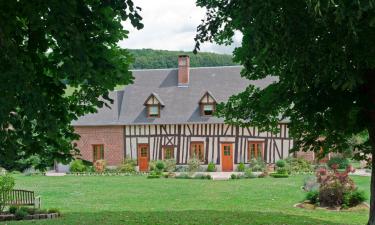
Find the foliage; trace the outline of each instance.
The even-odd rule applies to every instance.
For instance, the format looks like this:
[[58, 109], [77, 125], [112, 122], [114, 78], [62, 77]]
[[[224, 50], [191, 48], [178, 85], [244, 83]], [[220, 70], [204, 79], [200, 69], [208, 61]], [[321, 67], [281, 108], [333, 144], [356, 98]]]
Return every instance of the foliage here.
[[343, 205], [350, 207], [356, 206], [357, 205], [363, 202], [367, 199], [364, 192], [356, 189], [356, 190], [344, 193], [343, 200]]
[[251, 159], [249, 168], [253, 169], [252, 170], [252, 171], [257, 172], [261, 172], [266, 170], [266, 163], [260, 158], [256, 159]]
[[9, 211], [8, 209], [9, 213], [14, 214], [18, 208], [18, 206], [12, 205], [10, 206], [9, 207]]
[[71, 161], [70, 167], [70, 171], [73, 172], [85, 172], [87, 168], [86, 167], [83, 163], [81, 159], [75, 159], [72, 163]]
[[286, 161], [281, 159], [276, 162], [276, 166], [280, 168], [284, 168], [286, 165]]
[[309, 192], [313, 191], [317, 191], [319, 190], [319, 186], [320, 186], [318, 182], [317, 183], [317, 178], [314, 176], [309, 176], [304, 179], [304, 181], [303, 190]]
[[237, 167], [237, 171], [240, 172], [244, 172], [246, 168], [244, 163], [242, 161]]
[[247, 168], [246, 170], [245, 168], [244, 177], [247, 178], [256, 178], [257, 177], [253, 172], [251, 168]]
[[235, 174], [231, 174], [230, 178], [231, 176], [231, 179], [237, 179], [237, 175]]
[[314, 190], [307, 192], [305, 198], [306, 200], [310, 201], [311, 204], [315, 204], [319, 202], [319, 192], [317, 190]]
[[[64, 163], [70, 162], [78, 151], [73, 143], [79, 137], [75, 132], [70, 122], [87, 113], [92, 113], [112, 101], [107, 93], [119, 84], [129, 84], [133, 80], [129, 67], [132, 59], [128, 52], [117, 45], [119, 41], [127, 37], [128, 31], [124, 29], [121, 23], [128, 20], [135, 28], [140, 29], [144, 26], [140, 23], [139, 8], [134, 6], [132, 0], [122, 1], [83, 1], [75, 0], [62, 2], [57, 0], [36, 2], [29, 1], [1, 1], [0, 6], [0, 53], [0, 88], [1, 92], [0, 99], [0, 164], [7, 169], [12, 169], [11, 163], [35, 155], [41, 159], [37, 169], [45, 168], [55, 160]], [[63, 95], [68, 85], [75, 88], [74, 94], [69, 96]]]
[[122, 164], [120, 165], [119, 170], [120, 172], [129, 173], [133, 173], [135, 172], [136, 160], [131, 159], [129, 156], [126, 156]]
[[15, 180], [12, 176], [8, 175], [10, 174], [0, 175], [0, 213], [4, 211], [5, 205], [5, 204], [9, 198], [10, 197], [8, 193], [14, 188], [15, 184]]
[[150, 179], [159, 178], [161, 177], [161, 173], [156, 171], [151, 171], [151, 173], [146, 177]]
[[27, 208], [23, 207], [21, 207], [17, 209], [15, 213], [15, 216], [17, 220], [21, 220], [26, 218], [29, 214]]
[[319, 201], [322, 206], [328, 206], [332, 207], [337, 206], [341, 206], [344, 202], [344, 195], [349, 192], [356, 190], [356, 187], [353, 180], [349, 177], [349, 173], [352, 171], [352, 167], [348, 167], [344, 172], [338, 172], [336, 167], [334, 167], [332, 172], [327, 170], [323, 168], [317, 172], [317, 180], [320, 184], [319, 193]]
[[285, 160], [287, 164], [288, 165], [286, 165], [288, 169], [290, 174], [309, 173], [313, 173], [313, 168], [310, 162], [302, 158], [299, 158], [289, 157]]
[[179, 172], [187, 172], [188, 170], [189, 169], [185, 166], [179, 165], [177, 167], [176, 165], [176, 170], [174, 171]]
[[332, 168], [333, 165], [338, 165], [338, 169], [345, 169], [349, 166], [350, 162], [348, 159], [340, 156], [335, 156], [331, 158], [327, 163], [328, 167], [331, 168]]
[[[216, 115], [224, 117], [227, 123], [245, 126], [256, 126], [261, 130], [278, 131], [279, 121], [287, 118], [290, 122], [288, 125], [290, 134], [294, 140], [293, 150], [300, 150], [320, 152], [325, 155], [329, 152], [342, 152], [348, 148], [348, 137], [367, 131], [370, 137], [366, 145], [371, 144], [371, 148], [363, 148], [356, 152], [357, 158], [367, 158], [369, 153], [375, 154], [375, 66], [375, 49], [367, 47], [375, 45], [375, 38], [374, 20], [375, 4], [374, 0], [364, 1], [348, 1], [344, 0], [330, 1], [313, 0], [291, 1], [263, 1], [197, 0], [197, 5], [206, 9], [206, 16], [197, 29], [195, 51], [199, 50], [201, 42], [215, 42], [221, 44], [231, 44], [236, 30], [243, 35], [241, 46], [234, 49], [234, 61], [244, 66], [241, 75], [251, 80], [257, 80], [268, 77], [275, 82], [266, 87], [259, 88], [251, 84], [243, 92], [233, 96], [225, 103], [218, 105]], [[375, 204], [371, 204], [370, 224], [375, 224]], [[375, 181], [371, 188], [375, 194]]]
[[187, 173], [181, 173], [174, 178], [179, 179], [191, 179], [192, 177], [188, 175], [190, 174]]
[[290, 176], [288, 174], [282, 173], [270, 173], [270, 177], [271, 176], [275, 178], [287, 178]]
[[287, 168], [283, 167], [279, 168], [276, 170], [276, 173], [281, 174], [290, 174], [287, 172], [289, 172]]
[[167, 172], [174, 172], [176, 169], [176, 160], [174, 159], [166, 159], [168, 160], [164, 160], [164, 164], [165, 166], [164, 170]]
[[131, 66], [135, 69], [147, 69], [170, 68], [176, 68], [177, 58], [180, 55], [190, 55], [190, 67], [201, 67], [222, 66], [226, 66], [235, 65], [232, 60], [232, 56], [228, 55], [202, 52], [196, 55], [191, 52], [175, 51], [160, 50], [146, 49], [132, 49], [128, 51], [134, 56], [134, 62]]
[[199, 171], [200, 170], [201, 162], [197, 157], [192, 157], [188, 160], [187, 165], [188, 163], [188, 170], [190, 173]]
[[208, 174], [204, 175], [206, 174], [197, 174], [192, 178], [195, 179], [206, 179], [210, 180], [211, 178], [212, 177]]
[[207, 167], [207, 172], [215, 172], [216, 170], [216, 165], [212, 162], [210, 162]]
[[157, 161], [155, 165], [156, 172], [157, 171], [163, 171], [165, 167], [165, 165], [163, 161]]
[[94, 166], [95, 172], [99, 173], [103, 173], [105, 171], [106, 167], [106, 161], [104, 160], [98, 160], [94, 162]]

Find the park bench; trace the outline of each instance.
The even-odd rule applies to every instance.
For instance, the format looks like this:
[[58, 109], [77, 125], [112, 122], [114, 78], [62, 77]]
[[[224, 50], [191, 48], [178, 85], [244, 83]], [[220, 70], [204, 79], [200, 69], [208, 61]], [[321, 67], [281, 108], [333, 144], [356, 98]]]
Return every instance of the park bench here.
[[3, 199], [7, 199], [6, 200], [5, 204], [11, 206], [11, 205], [20, 206], [33, 206], [37, 208], [40, 208], [41, 206], [41, 200], [40, 196], [36, 196], [35, 198], [35, 194], [34, 191], [22, 190], [15, 189], [5, 194], [3, 194], [8, 196], [3, 196]]

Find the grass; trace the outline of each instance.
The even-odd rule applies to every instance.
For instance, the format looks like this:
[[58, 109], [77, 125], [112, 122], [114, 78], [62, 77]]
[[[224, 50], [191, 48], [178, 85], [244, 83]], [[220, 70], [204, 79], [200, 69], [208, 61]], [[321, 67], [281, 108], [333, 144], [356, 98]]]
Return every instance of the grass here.
[[[7, 224], [365, 224], [367, 220], [368, 210], [353, 212], [335, 212], [319, 210], [311, 211], [292, 207], [296, 203], [303, 200], [305, 193], [300, 190], [303, 180], [303, 176], [295, 176], [283, 179], [268, 178], [248, 179], [224, 181], [171, 179], [148, 179], [144, 176], [132, 177], [78, 177], [72, 176], [60, 177], [24, 176], [18, 175], [16, 179], [17, 187], [35, 191], [42, 196], [43, 208], [60, 208], [64, 216], [56, 220], [22, 221]], [[357, 184], [369, 196], [370, 177], [353, 177]]]

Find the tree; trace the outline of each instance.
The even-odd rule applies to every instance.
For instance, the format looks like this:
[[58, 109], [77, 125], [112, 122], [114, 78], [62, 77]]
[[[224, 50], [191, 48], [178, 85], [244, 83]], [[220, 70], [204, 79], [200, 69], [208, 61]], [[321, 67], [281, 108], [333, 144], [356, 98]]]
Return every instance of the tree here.
[[[130, 20], [131, 24], [138, 29], [142, 29], [141, 18], [139, 14], [140, 8], [134, 6], [131, 0], [86, 1], [78, 0], [65, 1], [51, 0], [40, 0], [34, 1], [21, 0], [17, 1], [0, 1], [0, 8], [0, 144], [0, 165], [6, 165], [7, 169], [11, 169], [12, 162], [34, 156], [40, 157], [41, 162], [38, 166], [42, 168], [55, 159], [67, 163], [77, 151], [72, 143], [78, 137], [69, 123], [85, 113], [94, 112], [97, 107], [101, 107], [109, 101], [108, 91], [113, 89], [117, 84], [130, 84], [133, 78], [128, 70], [131, 58], [127, 52], [117, 46], [117, 42], [127, 37], [128, 32], [122, 28], [121, 21]], [[63, 95], [68, 85], [77, 88], [72, 95]]]
[[[347, 148], [347, 139], [353, 135], [368, 131], [372, 148], [363, 148], [362, 153], [375, 155], [375, 47], [375, 0], [356, 1], [334, 0], [277, 1], [273, 0], [197, 0], [197, 5], [207, 8], [206, 18], [197, 29], [195, 52], [199, 49], [200, 43], [208, 41], [223, 44], [230, 44], [235, 30], [243, 33], [242, 46], [234, 49], [234, 59], [245, 67], [241, 75], [251, 80], [260, 79], [270, 75], [278, 77], [278, 81], [263, 89], [259, 89], [251, 86], [241, 93], [231, 97], [227, 103], [221, 105], [219, 115], [225, 116], [227, 122], [240, 124], [258, 126], [265, 130], [275, 130], [276, 125], [281, 118], [290, 120], [290, 132], [295, 141], [295, 150], [313, 150], [317, 152], [322, 148], [324, 153], [340, 151]], [[368, 224], [375, 225], [375, 171], [372, 169], [370, 216]], [[372, 160], [373, 169], [375, 161]]]

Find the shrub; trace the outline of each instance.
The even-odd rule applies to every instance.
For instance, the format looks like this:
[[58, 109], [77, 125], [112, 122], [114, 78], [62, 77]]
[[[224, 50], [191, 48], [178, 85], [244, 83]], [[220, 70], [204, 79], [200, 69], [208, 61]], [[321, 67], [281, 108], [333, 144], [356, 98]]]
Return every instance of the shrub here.
[[310, 162], [302, 158], [297, 158], [289, 157], [284, 161], [286, 161], [288, 170], [290, 174], [307, 173], [313, 173], [314, 171]]
[[70, 171], [73, 172], [84, 172], [86, 171], [86, 167], [83, 163], [82, 160], [78, 159], [74, 160], [70, 165]]
[[153, 171], [146, 177], [150, 179], [156, 178], [160, 178], [161, 174], [157, 173], [159, 172]]
[[237, 179], [237, 175], [235, 174], [231, 174], [231, 179]]
[[241, 162], [238, 166], [237, 169], [238, 172], [244, 172], [245, 170], [245, 164]]
[[276, 162], [276, 166], [279, 168], [284, 168], [286, 165], [286, 161], [284, 160], [279, 160]]
[[104, 172], [104, 171], [106, 167], [106, 161], [104, 160], [98, 160], [94, 162], [94, 166], [95, 172], [100, 173]]
[[251, 168], [248, 168], [246, 169], [244, 174], [245, 178], [256, 178], [257, 177], [253, 172]]
[[210, 174], [208, 174], [206, 175], [206, 179], [207, 179], [211, 180], [212, 178]]
[[199, 159], [195, 157], [193, 157], [189, 159], [187, 165], [188, 163], [188, 171], [192, 173], [192, 172], [196, 172], [199, 171], [201, 163]]
[[310, 176], [308, 177], [306, 177], [304, 181], [303, 190], [309, 192], [313, 191], [317, 191], [319, 190], [319, 186], [320, 186], [318, 182], [317, 181], [316, 177]]
[[118, 169], [120, 172], [127, 173], [133, 173], [137, 170], [135, 170], [136, 163], [137, 165], [136, 160], [130, 158], [130, 156], [126, 156], [123, 162]]
[[168, 160], [164, 160], [164, 164], [165, 166], [164, 170], [167, 172], [174, 172], [176, 169], [176, 160], [172, 159], [166, 159]]
[[15, 213], [15, 217], [17, 220], [21, 220], [26, 218], [29, 214], [26, 208], [22, 207], [20, 208], [18, 208]]
[[216, 165], [214, 163], [210, 162], [207, 167], [207, 172], [215, 172], [216, 170]]
[[0, 198], [0, 213], [4, 211], [5, 205], [5, 204], [10, 196], [7, 194], [14, 188], [15, 184], [15, 179], [11, 176], [9, 174], [5, 174], [5, 175], [0, 176], [0, 196], [3, 196], [1, 197]]
[[310, 191], [306, 193], [305, 199], [309, 201], [310, 203], [315, 204], [319, 202], [319, 193], [316, 189], [315, 191]]
[[364, 192], [362, 191], [361, 191], [356, 190], [352, 191], [344, 193], [343, 201], [343, 205], [345, 206], [352, 207], [357, 205], [363, 202], [367, 199]]
[[288, 169], [284, 167], [281, 167], [277, 169], [277, 174], [288, 174]]
[[61, 211], [59, 209], [55, 208], [50, 208], [49, 210], [48, 208], [48, 213], [56, 213], [60, 216], [61, 215]]
[[264, 178], [268, 176], [268, 172], [262, 172], [259, 176], [258, 174], [258, 178]]
[[248, 167], [252, 169], [252, 171], [257, 172], [262, 172], [266, 170], [266, 163], [260, 158], [256, 159], [252, 159], [250, 162], [250, 166]]
[[174, 178], [179, 179], [190, 179], [193, 178], [186, 173], [180, 173], [179, 175]]
[[276, 173], [272, 173], [269, 175], [275, 178], [287, 178], [290, 176], [287, 174], [282, 174]]
[[336, 169], [346, 169], [349, 165], [350, 163], [348, 159], [343, 157], [337, 156], [333, 157], [327, 162], [328, 167], [334, 169], [333, 166], [336, 165], [339, 167]]
[[188, 167], [184, 166], [179, 165], [181, 166], [176, 166], [176, 172], [187, 172], [187, 168]]
[[158, 171], [163, 171], [165, 167], [165, 165], [163, 161], [157, 161], [155, 165], [155, 169]]
[[15, 213], [18, 208], [19, 207], [13, 205], [9, 207], [9, 213], [14, 214], [15, 214]]

